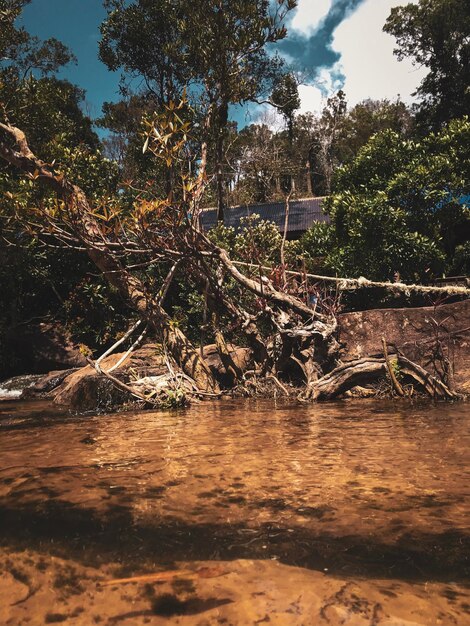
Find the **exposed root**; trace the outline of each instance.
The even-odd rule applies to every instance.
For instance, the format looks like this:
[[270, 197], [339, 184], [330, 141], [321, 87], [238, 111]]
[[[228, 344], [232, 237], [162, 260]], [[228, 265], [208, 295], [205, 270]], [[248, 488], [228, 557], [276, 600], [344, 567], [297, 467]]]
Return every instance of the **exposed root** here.
[[308, 384], [305, 390], [300, 397], [311, 401], [332, 399], [335, 398], [356, 386], [363, 386], [378, 379], [386, 373], [386, 366], [384, 358], [364, 358], [341, 365], [328, 374], [319, 379]]
[[393, 387], [395, 391], [400, 397], [404, 397], [405, 393], [403, 389], [396, 376], [395, 372], [389, 359], [387, 345], [384, 337], [382, 337], [382, 342], [384, 357], [386, 364], [388, 373]]
[[428, 395], [434, 398], [453, 400], [463, 399], [464, 396], [451, 390], [444, 383], [434, 376], [433, 376], [419, 365], [411, 361], [402, 355], [398, 355], [398, 359], [401, 373], [410, 377], [424, 389]]
[[[337, 397], [357, 386], [363, 386], [376, 381], [389, 371], [386, 358], [364, 358], [343, 364], [318, 380], [310, 383], [301, 395], [301, 399], [307, 399], [313, 401], [329, 400]], [[442, 382], [418, 365], [400, 354], [396, 356], [402, 374], [410, 378], [430, 396], [435, 399], [456, 400], [463, 397], [452, 391]], [[404, 396], [403, 388], [401, 387]]]
[[279, 389], [287, 396], [291, 395], [290, 394], [286, 387], [279, 381], [277, 377], [272, 374], [266, 376], [267, 381], [268, 380], [272, 380]]

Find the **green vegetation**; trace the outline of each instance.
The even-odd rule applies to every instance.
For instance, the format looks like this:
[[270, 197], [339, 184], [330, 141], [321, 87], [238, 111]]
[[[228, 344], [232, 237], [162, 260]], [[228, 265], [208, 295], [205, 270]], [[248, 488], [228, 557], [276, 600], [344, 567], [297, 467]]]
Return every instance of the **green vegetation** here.
[[395, 52], [400, 60], [410, 56], [416, 65], [425, 66], [429, 71], [416, 92], [420, 97], [417, 118], [424, 131], [428, 129], [438, 129], [451, 120], [470, 113], [470, 3], [460, 0], [420, 0], [415, 4], [410, 4], [392, 9], [391, 13], [384, 27], [385, 31], [396, 37], [397, 45]]
[[[325, 205], [333, 223], [315, 225], [296, 242], [286, 242], [285, 256], [288, 265], [318, 273], [386, 280], [425, 281], [447, 273], [470, 272], [470, 121], [469, 62], [470, 8], [458, 0], [425, 0], [393, 10], [384, 28], [396, 37], [398, 58], [410, 57], [430, 70], [418, 90], [419, 103], [410, 109], [402, 101], [366, 101], [348, 109], [347, 94], [341, 91], [329, 98], [321, 115], [297, 114], [300, 103], [298, 89], [299, 75], [268, 48], [286, 36], [286, 19], [296, 0], [251, 0], [105, 1], [108, 14], [101, 27], [100, 57], [109, 69], [123, 71], [121, 102], [105, 104], [100, 120], [91, 120], [83, 111], [84, 91], [57, 76], [60, 69], [74, 61], [73, 53], [57, 40], [39, 41], [16, 24], [28, 0], [0, 0], [0, 122], [23, 129], [33, 152], [45, 162], [59, 180], [70, 180], [84, 190], [108, 247], [117, 246], [123, 230], [131, 239], [139, 229], [159, 235], [157, 244], [143, 241], [157, 258], [161, 246], [199, 250], [186, 231], [196, 206], [218, 206], [219, 221], [226, 206], [314, 195], [328, 195]], [[36, 183], [42, 174], [30, 171], [26, 177], [5, 161], [0, 162], [0, 355], [8, 355], [7, 333], [32, 319], [53, 319], [69, 328], [75, 340], [95, 350], [111, 343], [128, 325], [130, 313], [118, 286], [105, 280], [82, 252], [91, 244], [74, 233], [66, 198]], [[282, 238], [273, 224], [248, 217], [237, 231], [219, 224], [210, 234], [211, 243], [223, 246], [234, 261], [271, 266], [275, 282], [280, 274]], [[167, 315], [196, 342], [204, 331], [207, 339], [214, 338], [204, 294], [205, 281], [192, 275], [194, 259], [183, 257], [165, 295]], [[138, 256], [136, 238], [121, 255], [150, 293], [158, 293], [174, 261]], [[230, 119], [230, 106], [269, 100], [286, 123], [277, 131], [267, 122], [239, 128]], [[227, 280], [227, 294], [247, 307], [262, 306], [251, 292], [248, 296], [232, 277]], [[12, 141], [0, 128], [0, 148], [11, 149]], [[101, 142], [93, 127], [95, 122], [109, 133]], [[232, 338], [239, 330], [234, 324], [229, 333]], [[132, 83], [146, 86], [132, 91]]]
[[388, 131], [376, 135], [360, 151], [352, 163], [336, 170], [334, 190], [327, 203], [335, 229], [335, 246], [329, 256], [329, 264], [341, 275], [365, 275], [374, 279], [391, 279], [396, 271], [406, 281], [426, 280], [430, 276], [436, 276], [451, 270], [459, 263], [455, 258], [457, 247], [467, 242], [470, 235], [470, 213], [468, 199], [468, 176], [470, 161], [470, 120], [454, 120], [439, 133], [429, 135], [422, 140], [403, 140], [395, 133]]

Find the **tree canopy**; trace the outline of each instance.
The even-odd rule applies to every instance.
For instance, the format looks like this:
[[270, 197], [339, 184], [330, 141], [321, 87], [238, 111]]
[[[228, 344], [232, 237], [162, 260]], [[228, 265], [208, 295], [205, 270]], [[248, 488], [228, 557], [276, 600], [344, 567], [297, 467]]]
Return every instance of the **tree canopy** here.
[[156, 98], [160, 106], [181, 96], [184, 88], [202, 113], [203, 139], [212, 146], [212, 159], [216, 181], [219, 218], [223, 220], [223, 211], [226, 201], [224, 191], [224, 169], [225, 147], [230, 106], [255, 100], [264, 93], [269, 93], [273, 81], [279, 74], [282, 62], [278, 56], [268, 53], [266, 46], [285, 37], [287, 31], [284, 25], [285, 16], [296, 6], [296, 0], [278, 0], [274, 3], [264, 0], [195, 0], [159, 1], [139, 0], [128, 4], [121, 0], [107, 0], [108, 17], [101, 27], [100, 57], [112, 69], [121, 69], [144, 79], [146, 87]]
[[450, 120], [468, 114], [470, 109], [470, 3], [460, 0], [419, 0], [417, 4], [412, 3], [393, 8], [383, 30], [396, 37], [397, 45], [395, 52], [399, 60], [409, 56], [416, 65], [427, 67], [428, 71], [416, 93], [420, 96], [419, 120], [425, 128], [437, 129]]
[[363, 274], [380, 279], [391, 279], [396, 271], [405, 280], [426, 280], [427, 274], [434, 275], [453, 268], [456, 247], [470, 239], [470, 208], [468, 200], [468, 177], [470, 158], [470, 121], [466, 119], [451, 122], [447, 128], [420, 141], [412, 139], [404, 140], [397, 134], [389, 130], [376, 135], [362, 148], [352, 163], [339, 169], [336, 173], [332, 196], [326, 201], [335, 225], [336, 244], [329, 261], [336, 271], [352, 275]]

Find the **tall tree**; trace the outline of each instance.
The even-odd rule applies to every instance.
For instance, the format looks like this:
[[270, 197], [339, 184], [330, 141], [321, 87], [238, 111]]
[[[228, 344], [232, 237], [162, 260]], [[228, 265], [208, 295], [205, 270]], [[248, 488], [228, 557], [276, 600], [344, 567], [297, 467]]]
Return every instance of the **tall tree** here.
[[0, 0], [0, 63], [3, 73], [8, 69], [14, 72], [19, 72], [23, 78], [32, 71], [42, 75], [54, 73], [62, 66], [74, 60], [74, 56], [66, 46], [56, 39], [52, 38], [42, 41], [31, 35], [24, 28], [16, 26], [16, 19], [20, 16], [22, 9], [32, 0]]
[[[211, 112], [210, 121], [214, 139], [215, 169], [217, 196], [218, 220], [223, 221], [225, 204], [223, 178], [224, 174], [224, 154], [229, 106], [250, 102], [269, 92], [283, 64], [280, 58], [267, 52], [266, 45], [283, 39], [288, 34], [283, 24], [287, 13], [296, 7], [297, 0], [278, 0], [274, 3], [264, 0], [199, 0], [189, 1], [187, 13], [189, 18], [186, 22], [190, 53], [195, 61], [195, 67], [205, 88], [206, 108]], [[204, 22], [204, 29], [199, 27]]]
[[414, 119], [411, 111], [402, 101], [376, 100], [367, 99], [359, 103], [348, 111], [336, 139], [336, 149], [339, 162], [343, 164], [355, 158], [361, 147], [365, 145], [374, 134], [389, 129], [395, 132], [404, 138], [408, 138], [414, 129]]
[[254, 100], [264, 93], [269, 92], [282, 64], [280, 58], [267, 53], [266, 46], [285, 37], [286, 30], [283, 24], [287, 13], [296, 6], [296, 0], [276, 0], [275, 4], [266, 0], [145, 0], [136, 0], [130, 4], [120, 0], [107, 0], [108, 18], [102, 26], [103, 38], [100, 45], [101, 59], [112, 69], [122, 68], [127, 72], [143, 77], [148, 88], [155, 92], [164, 104], [174, 97], [174, 91], [181, 91], [184, 86], [189, 85], [191, 95], [205, 112], [205, 138], [213, 147], [213, 157], [219, 220], [223, 220], [224, 204], [224, 154], [230, 105], [242, 104]]
[[294, 124], [295, 112], [299, 109], [301, 104], [299, 94], [297, 81], [291, 72], [282, 76], [275, 86], [271, 98], [272, 102], [279, 110], [285, 119], [287, 127], [289, 142], [292, 146], [294, 135]]
[[463, 0], [420, 0], [417, 4], [410, 4], [393, 8], [384, 28], [385, 32], [395, 36], [397, 40], [397, 47], [395, 53], [400, 61], [406, 57], [411, 57], [414, 64], [426, 67], [429, 71], [422, 81], [416, 92], [422, 98], [419, 110], [419, 120], [425, 128], [437, 129], [451, 119], [467, 114], [470, 110], [470, 2]]
[[347, 109], [347, 104], [345, 94], [341, 89], [337, 94], [329, 98], [320, 118], [317, 121], [312, 148], [313, 164], [312, 172], [316, 187], [325, 195], [330, 193], [333, 175], [335, 169], [339, 164], [339, 160], [337, 152], [337, 140], [342, 130], [345, 120]]
[[288, 193], [295, 191], [295, 178], [294, 171], [296, 170], [295, 166], [294, 143], [294, 127], [295, 111], [300, 108], [300, 100], [297, 81], [293, 73], [289, 73], [282, 76], [275, 86], [271, 98], [272, 102], [282, 114], [286, 122], [287, 130], [287, 156], [290, 163], [290, 171], [286, 172], [287, 180]]
[[145, 81], [145, 90], [150, 93], [160, 107], [178, 98], [190, 78], [185, 57], [186, 49], [181, 37], [180, 8], [181, 3], [170, 0], [137, 0], [130, 3], [125, 0], [104, 0], [104, 5], [108, 13], [107, 17], [100, 27], [102, 37], [99, 43], [99, 57], [111, 71], [123, 70], [121, 89], [127, 94], [126, 82], [135, 78]]

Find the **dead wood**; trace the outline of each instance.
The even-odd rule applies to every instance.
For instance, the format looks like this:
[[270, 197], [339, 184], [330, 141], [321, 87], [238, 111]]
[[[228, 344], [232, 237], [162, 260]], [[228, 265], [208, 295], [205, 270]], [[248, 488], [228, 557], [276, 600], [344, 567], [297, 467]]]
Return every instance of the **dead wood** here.
[[141, 583], [171, 581], [178, 578], [190, 579], [201, 578], [213, 578], [223, 576], [231, 572], [221, 567], [216, 566], [214, 567], [203, 567], [196, 570], [175, 570], [158, 572], [151, 574], [146, 574], [129, 578], [115, 579], [104, 581], [99, 581], [101, 585], [105, 586], [132, 583]]
[[453, 400], [462, 399], [462, 395], [452, 391], [441, 381], [436, 377], [432, 375], [419, 365], [411, 361], [404, 356], [400, 354], [398, 358], [401, 373], [410, 377], [424, 389], [431, 397], [441, 399]]
[[309, 400], [318, 401], [331, 399], [335, 398], [356, 386], [363, 386], [376, 380], [387, 372], [384, 358], [364, 358], [341, 365], [328, 374], [317, 380], [309, 384], [301, 397]]
[[[395, 283], [380, 281], [372, 281], [364, 277], [354, 278], [334, 277], [330, 276], [318, 275], [296, 271], [289, 270], [285, 270], [285, 275], [312, 278], [314, 281], [335, 284], [339, 290], [353, 291], [370, 288], [380, 288], [395, 294], [402, 293], [409, 295], [413, 293], [430, 294], [454, 296], [470, 296], [470, 288], [455, 286], [440, 287], [415, 284]], [[238, 261], [233, 261], [235, 266], [257, 268], [260, 267], [250, 263]], [[272, 268], [265, 266], [261, 266], [262, 271], [271, 272]]]
[[[319, 401], [333, 399], [343, 394], [356, 386], [363, 386], [374, 382], [388, 372], [387, 359], [368, 357], [349, 362], [341, 365], [328, 374], [308, 385], [305, 391], [301, 395], [302, 399], [315, 400]], [[446, 385], [417, 364], [411, 361], [402, 355], [395, 355], [402, 374], [409, 377], [432, 398], [437, 399], [456, 400], [462, 397], [449, 389]]]

